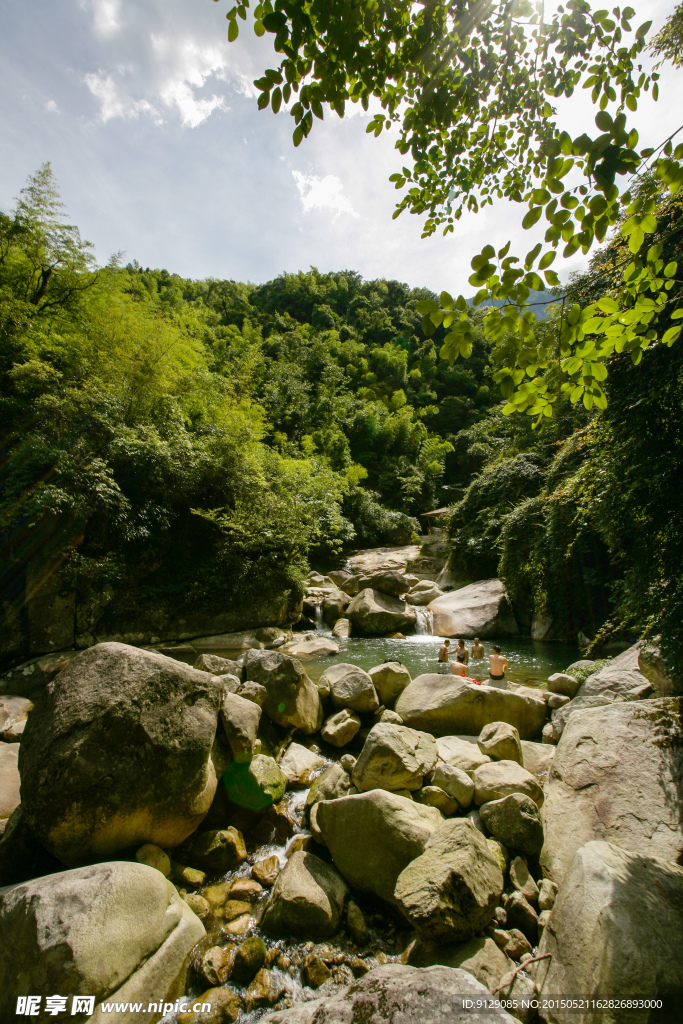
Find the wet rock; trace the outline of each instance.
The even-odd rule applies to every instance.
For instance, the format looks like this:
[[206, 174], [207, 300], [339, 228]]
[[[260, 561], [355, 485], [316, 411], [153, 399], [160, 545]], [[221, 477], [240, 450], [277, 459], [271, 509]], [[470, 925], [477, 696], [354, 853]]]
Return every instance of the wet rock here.
[[[235, 1024], [242, 1010], [242, 1001], [236, 993], [227, 988], [215, 987], [206, 991], [200, 996], [193, 1000], [188, 1009], [178, 1013], [178, 1024]], [[206, 1005], [211, 1006], [210, 1011], [200, 1008]]]
[[251, 913], [245, 913], [230, 921], [225, 925], [223, 930], [226, 935], [230, 937], [239, 937], [248, 933], [253, 926], [254, 920]]
[[337, 868], [352, 888], [362, 892], [371, 892], [393, 903], [396, 882], [403, 869], [422, 852], [431, 833], [444, 821], [440, 812], [383, 790], [372, 791], [320, 802], [317, 806], [317, 821], [322, 837], [330, 852]]
[[203, 885], [206, 880], [206, 873], [200, 870], [181, 864], [173, 859], [171, 862], [171, 876], [174, 882], [183, 887], [190, 888], [197, 888]]
[[266, 686], [266, 697], [263, 707], [265, 712], [272, 721], [286, 728], [295, 728], [307, 735], [316, 732], [322, 723], [323, 712], [317, 688], [307, 675], [300, 661], [280, 651], [249, 651], [245, 657], [244, 666], [244, 678]]
[[523, 753], [519, 733], [515, 727], [505, 722], [493, 722], [483, 728], [478, 738], [477, 743], [482, 753], [487, 754], [493, 761], [508, 760], [514, 761], [521, 765], [523, 764]]
[[305, 959], [303, 969], [304, 984], [312, 988], [318, 988], [326, 982], [332, 975], [332, 973], [325, 963], [320, 957], [310, 954]]
[[458, 802], [437, 786], [426, 785], [414, 792], [413, 799], [419, 803], [436, 808], [446, 817], [453, 815], [459, 808]]
[[553, 908], [556, 898], [558, 890], [557, 884], [550, 879], [546, 878], [541, 880], [538, 900], [538, 904], [540, 911], [548, 911]]
[[340, 617], [335, 623], [332, 629], [332, 635], [340, 639], [346, 639], [350, 637], [351, 633], [351, 623], [349, 619], [345, 617]]
[[207, 919], [211, 911], [210, 905], [206, 899], [200, 895], [195, 893], [190, 893], [182, 896], [183, 900], [196, 916], [201, 920]]
[[519, 631], [504, 585], [500, 580], [495, 579], [477, 582], [445, 594], [433, 601], [428, 606], [434, 617], [433, 635], [451, 637], [479, 637], [483, 638], [513, 636], [517, 635]]
[[362, 725], [361, 718], [347, 707], [326, 719], [322, 727], [321, 735], [324, 740], [336, 747], [340, 748], [346, 745], [355, 737]]
[[274, 759], [259, 753], [248, 763], [233, 762], [223, 776], [222, 781], [230, 801], [240, 807], [255, 811], [262, 811], [281, 799], [286, 789], [287, 779]]
[[198, 969], [203, 979], [211, 986], [219, 986], [224, 984], [229, 978], [235, 951], [235, 947], [222, 948], [214, 945], [202, 957]]
[[537, 903], [539, 898], [539, 888], [535, 881], [531, 875], [525, 862], [518, 856], [511, 862], [509, 870], [510, 883], [517, 890], [532, 904]]
[[467, 971], [439, 966], [422, 969], [394, 963], [390, 963], [379, 967], [332, 995], [297, 1004], [290, 1009], [262, 1017], [262, 1024], [354, 1024], [363, 1020], [377, 1024], [449, 1024], [513, 1024], [513, 1018], [502, 1009], [492, 1008], [480, 1013], [463, 1006], [463, 998], [481, 1002], [492, 999], [490, 992]]
[[252, 868], [252, 875], [255, 880], [265, 887], [269, 887], [274, 884], [280, 871], [280, 863], [279, 859], [275, 854], [256, 862]]
[[211, 873], [224, 873], [237, 867], [246, 859], [247, 853], [242, 834], [232, 826], [222, 830], [213, 830], [193, 835], [178, 849], [177, 854], [180, 859]]
[[585, 680], [577, 691], [578, 696], [585, 697], [606, 693], [613, 695], [624, 694], [648, 681], [639, 668], [639, 659], [640, 645], [636, 644], [608, 662], [605, 666]]
[[254, 746], [261, 717], [261, 709], [256, 703], [236, 694], [228, 693], [223, 696], [220, 712], [220, 719], [224, 728], [235, 762], [240, 763], [247, 763], [252, 759], [254, 752]]
[[363, 914], [359, 907], [353, 900], [349, 900], [347, 906], [346, 921], [348, 930], [353, 940], [357, 945], [362, 946], [366, 945], [370, 939], [370, 934]]
[[477, 738], [473, 736], [445, 736], [437, 738], [437, 749], [441, 760], [470, 774], [481, 765], [490, 762], [491, 758], [487, 755], [482, 754], [477, 744]]
[[237, 878], [231, 884], [229, 892], [232, 899], [252, 900], [258, 897], [263, 891], [263, 887], [258, 881], [247, 878]]
[[248, 1012], [261, 1007], [271, 1007], [278, 1001], [285, 991], [284, 985], [267, 969], [262, 968], [257, 973], [245, 993], [245, 1005]]
[[541, 732], [547, 712], [545, 700], [542, 695], [527, 688], [520, 692], [467, 682], [461, 677], [435, 673], [428, 673], [418, 677], [405, 689], [397, 700], [395, 709], [407, 726], [428, 731], [437, 736], [467, 735], [478, 736], [484, 726], [492, 722], [503, 721], [515, 726], [521, 738], [532, 739]]
[[291, 935], [317, 939], [331, 937], [338, 930], [348, 889], [345, 882], [334, 867], [312, 854], [299, 851], [292, 855], [278, 877], [272, 890], [261, 921], [261, 926], [266, 933], [279, 937]]
[[519, 793], [529, 797], [538, 805], [543, 801], [543, 790], [535, 776], [534, 776], [515, 761], [503, 760], [484, 765], [475, 770], [473, 777], [475, 788], [475, 803], [479, 806], [485, 803], [499, 799], [513, 793]]
[[227, 921], [233, 921], [239, 918], [252, 913], [252, 909], [249, 903], [242, 900], [234, 899], [229, 899], [224, 903], [221, 916]]
[[371, 729], [353, 770], [353, 783], [359, 791], [382, 789], [393, 791], [401, 789], [415, 790], [421, 787], [423, 777], [435, 767], [438, 756], [436, 742], [430, 734], [387, 723], [379, 723]]
[[363, 635], [384, 635], [413, 628], [416, 618], [416, 614], [413, 608], [400, 599], [372, 589], [368, 588], [360, 591], [347, 608], [347, 616]]
[[207, 672], [214, 675], [230, 675], [241, 679], [242, 667], [239, 662], [206, 653], [199, 655], [195, 662], [193, 667], [198, 670]]
[[544, 839], [543, 828], [538, 808], [534, 801], [522, 794], [514, 793], [505, 797], [485, 803], [480, 808], [481, 817], [487, 829], [508, 848], [525, 856], [535, 858], [540, 854]]
[[313, 773], [325, 763], [323, 758], [302, 745], [295, 743], [291, 743], [279, 763], [280, 770], [285, 775], [290, 786], [307, 788], [312, 780]]
[[100, 864], [54, 874], [0, 890], [0, 1019], [8, 1021], [16, 1016], [17, 996], [29, 992], [38, 996], [94, 994], [97, 1003], [109, 997], [116, 1001], [148, 1000], [152, 990], [159, 999], [165, 999], [191, 949], [204, 935], [204, 927], [161, 873], [143, 864], [123, 861]]
[[566, 673], [555, 673], [548, 678], [547, 683], [549, 693], [564, 696], [570, 699], [576, 696], [580, 684], [578, 679], [571, 675]]
[[3, 831], [7, 821], [13, 812], [20, 805], [20, 778], [18, 766], [19, 743], [0, 743], [0, 835]]
[[513, 967], [510, 960], [490, 937], [475, 937], [456, 945], [435, 945], [424, 943], [419, 940], [411, 951], [408, 962], [414, 966], [423, 968], [438, 965], [461, 969], [467, 971], [492, 992], [500, 983], [505, 974]]
[[[676, 864], [622, 849], [610, 843], [593, 840], [577, 850], [562, 883], [551, 915], [544, 929], [538, 954], [551, 953], [551, 958], [532, 966], [533, 976], [542, 996], [561, 992], [589, 992], [594, 999], [613, 998], [617, 995], [646, 999], [669, 998], [683, 991], [683, 869]], [[549, 1012], [548, 1019], [554, 1022], [575, 1022], [577, 1017], [558, 1008]], [[616, 1009], [603, 1013], [603, 1019], [611, 1021], [624, 1020], [629, 1011]], [[678, 1012], [671, 1003], [672, 1022]]]
[[323, 800], [332, 800], [357, 792], [346, 769], [339, 764], [333, 764], [313, 781], [306, 802], [306, 806], [309, 811], [314, 805]]
[[398, 878], [394, 895], [406, 915], [418, 932], [433, 942], [454, 942], [466, 940], [483, 929], [491, 920], [503, 889], [503, 875], [486, 841], [467, 818], [446, 821], [428, 839], [423, 853], [408, 865]]
[[683, 775], [683, 753], [680, 703], [677, 698], [661, 698], [641, 703], [619, 703], [581, 711], [571, 716], [559, 743], [545, 790], [546, 800], [543, 811], [545, 843], [541, 858], [544, 873], [559, 884], [579, 847], [594, 839], [603, 839], [646, 856], [656, 856], [675, 862], [683, 849], [683, 827], [680, 816], [680, 780]]
[[82, 652], [46, 688], [43, 696], [30, 715], [22, 740], [18, 764], [22, 778], [22, 804], [29, 824], [42, 843], [65, 864], [101, 859], [147, 841], [165, 848], [178, 845], [200, 824], [212, 801], [217, 783], [213, 759], [218, 713], [223, 694], [221, 678], [199, 672], [171, 658], [117, 643], [102, 643]]
[[232, 979], [239, 984], [248, 984], [262, 967], [266, 957], [267, 949], [263, 940], [256, 936], [252, 936], [243, 941], [236, 950], [231, 975]]
[[337, 708], [347, 708], [361, 714], [374, 712], [379, 706], [379, 701], [371, 678], [367, 672], [353, 665], [345, 663], [341, 663], [332, 666], [324, 673], [319, 682], [319, 687], [321, 692], [329, 691], [333, 705]]
[[169, 857], [164, 850], [153, 844], [145, 844], [136, 851], [135, 858], [138, 863], [145, 864], [161, 872], [166, 878], [171, 874], [171, 862]]
[[409, 670], [399, 662], [386, 662], [369, 670], [369, 674], [381, 702], [390, 708], [403, 691], [412, 682]]
[[33, 703], [25, 697], [9, 696], [0, 696], [0, 741], [10, 744], [19, 742], [23, 733], [29, 714], [33, 707]]
[[507, 917], [507, 924], [510, 929], [519, 929], [534, 946], [538, 936], [538, 915], [531, 905], [520, 892], [515, 891], [504, 898], [504, 906]]

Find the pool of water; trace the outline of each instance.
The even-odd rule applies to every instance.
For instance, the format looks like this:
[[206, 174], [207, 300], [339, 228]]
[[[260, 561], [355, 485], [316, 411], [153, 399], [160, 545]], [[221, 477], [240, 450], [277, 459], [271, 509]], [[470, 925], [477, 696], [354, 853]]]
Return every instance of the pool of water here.
[[[424, 673], [439, 671], [437, 656], [442, 642], [441, 638], [424, 634], [415, 634], [401, 640], [385, 638], [352, 638], [336, 641], [340, 647], [339, 655], [310, 659], [301, 659], [309, 676], [315, 681], [334, 663], [347, 662], [367, 670], [388, 660], [402, 662], [414, 678]], [[469, 662], [468, 675], [482, 682], [488, 679], [488, 658], [494, 642], [498, 643], [510, 666], [506, 674], [510, 681], [534, 687], [544, 687], [549, 675], [561, 671], [582, 656], [578, 647], [561, 643], [552, 643], [517, 638], [484, 641], [485, 657], [479, 661]], [[244, 652], [232, 650], [211, 650], [212, 654], [234, 659]], [[194, 661], [195, 655], [179, 652], [177, 657], [189, 663]], [[321, 631], [319, 635], [330, 635], [328, 631]]]

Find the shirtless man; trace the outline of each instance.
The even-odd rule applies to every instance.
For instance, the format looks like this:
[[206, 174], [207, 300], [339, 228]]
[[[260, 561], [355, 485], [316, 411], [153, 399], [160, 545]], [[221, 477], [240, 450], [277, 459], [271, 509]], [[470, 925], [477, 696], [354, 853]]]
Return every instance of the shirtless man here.
[[457, 653], [455, 662], [451, 662], [450, 666], [451, 674], [459, 676], [467, 676], [467, 669], [461, 654]]
[[447, 672], [447, 666], [449, 659], [450, 652], [449, 647], [450, 643], [450, 639], [445, 639], [442, 644], [438, 652], [439, 670], [441, 672]]
[[497, 645], [493, 645], [493, 652], [489, 657], [489, 662], [490, 668], [489, 679], [490, 685], [507, 690], [507, 682], [505, 678], [505, 672], [508, 666], [508, 661], [501, 653], [501, 648]]
[[475, 638], [471, 650], [471, 656], [472, 660], [480, 660], [484, 658], [485, 652], [484, 647], [480, 642], [479, 638]]
[[456, 656], [461, 659], [464, 664], [467, 665], [469, 660], [469, 654], [467, 650], [465, 645], [464, 640], [460, 639], [456, 650]]

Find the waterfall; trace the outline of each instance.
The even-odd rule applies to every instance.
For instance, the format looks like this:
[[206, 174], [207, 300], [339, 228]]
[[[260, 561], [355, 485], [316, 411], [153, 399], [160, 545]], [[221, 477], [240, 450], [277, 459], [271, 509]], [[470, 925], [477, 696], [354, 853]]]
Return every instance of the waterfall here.
[[325, 624], [323, 619], [323, 615], [322, 600], [315, 605], [315, 616], [316, 630], [320, 631], [325, 628]]
[[421, 635], [433, 635], [433, 613], [423, 606], [415, 606], [415, 610], [417, 615], [415, 627], [416, 634]]

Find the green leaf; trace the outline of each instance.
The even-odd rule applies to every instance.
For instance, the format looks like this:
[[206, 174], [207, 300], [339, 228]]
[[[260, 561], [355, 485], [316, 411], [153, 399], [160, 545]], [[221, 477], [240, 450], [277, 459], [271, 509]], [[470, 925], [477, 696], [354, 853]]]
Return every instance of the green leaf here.
[[539, 207], [532, 207], [525, 216], [522, 222], [522, 226], [525, 230], [531, 228], [540, 218], [543, 211], [543, 207], [537, 206]]
[[236, 19], [229, 20], [228, 37], [229, 42], [233, 42], [238, 38], [239, 32], [239, 28]]
[[254, 24], [254, 32], [258, 37], [262, 37], [265, 33], [265, 28], [262, 22], [257, 20]]
[[426, 337], [430, 337], [435, 333], [436, 329], [436, 325], [432, 322], [431, 317], [427, 315], [423, 317], [421, 324], [423, 332]]
[[525, 265], [527, 268], [531, 267], [536, 258], [540, 252], [542, 248], [542, 243], [539, 242], [534, 248], [527, 253], [525, 260]]
[[299, 124], [296, 128], [293, 133], [293, 143], [295, 147], [299, 146], [304, 136], [303, 128]]
[[540, 261], [538, 266], [539, 270], [544, 270], [551, 265], [554, 261], [556, 257], [556, 251], [550, 250], [544, 254]]
[[544, 271], [544, 276], [548, 285], [552, 287], [558, 286], [560, 284], [560, 280], [557, 274], [554, 270], [551, 269]]
[[637, 29], [635, 34], [637, 39], [643, 39], [647, 34], [652, 24], [652, 20], [644, 23]]
[[481, 255], [487, 261], [495, 256], [495, 251], [494, 247], [488, 244], [482, 249]]
[[439, 299], [442, 309], [453, 309], [454, 301], [451, 295], [447, 291], [442, 291]]
[[609, 314], [618, 312], [620, 307], [616, 300], [609, 296], [603, 296], [597, 303], [598, 307], [604, 312]]
[[455, 308], [461, 312], [467, 310], [467, 303], [463, 296], [459, 295], [455, 303]]
[[273, 91], [271, 98], [271, 104], [273, 112], [277, 114], [280, 109], [282, 100], [282, 92], [280, 87], [276, 87]]
[[664, 334], [661, 341], [668, 346], [672, 345], [679, 337], [683, 328], [680, 326], [676, 326], [668, 329]]
[[430, 300], [420, 300], [415, 305], [416, 310], [423, 315], [427, 315], [437, 310], [439, 306], [437, 302], [429, 299]]

